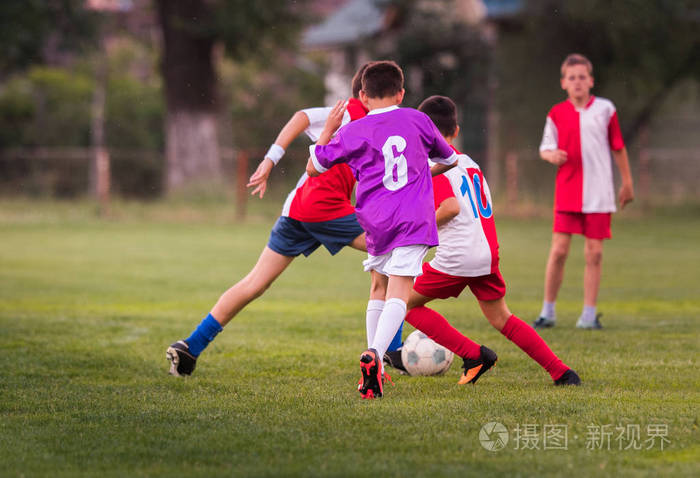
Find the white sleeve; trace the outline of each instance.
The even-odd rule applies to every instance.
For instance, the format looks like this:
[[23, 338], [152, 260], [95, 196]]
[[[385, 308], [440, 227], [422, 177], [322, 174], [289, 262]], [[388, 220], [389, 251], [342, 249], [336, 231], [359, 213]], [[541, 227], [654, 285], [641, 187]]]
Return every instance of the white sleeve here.
[[432, 162], [433, 164], [438, 163], [445, 165], [452, 165], [456, 163], [459, 159], [461, 157], [467, 155], [459, 155], [456, 153], [452, 153], [448, 158], [444, 158], [434, 157], [429, 158], [429, 162]]
[[541, 151], [550, 150], [554, 150], [558, 149], [558, 132], [556, 126], [551, 118], [548, 115], [545, 125], [542, 139], [539, 150]]
[[[309, 126], [304, 131], [311, 140], [311, 141], [316, 142], [323, 130], [326, 121], [333, 107], [316, 107], [314, 108], [309, 108], [301, 110], [306, 115], [309, 120]], [[350, 121], [349, 113], [345, 110], [341, 126], [343, 126]]]

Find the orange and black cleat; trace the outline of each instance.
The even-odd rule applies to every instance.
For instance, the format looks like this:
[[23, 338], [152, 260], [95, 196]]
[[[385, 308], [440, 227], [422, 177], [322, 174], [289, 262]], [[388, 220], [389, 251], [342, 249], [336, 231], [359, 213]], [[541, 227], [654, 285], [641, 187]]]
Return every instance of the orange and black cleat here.
[[358, 389], [363, 399], [371, 399], [378, 398], [383, 396], [383, 379], [381, 371], [381, 364], [378, 358], [378, 354], [376, 350], [371, 348], [362, 353], [360, 360], [360, 365], [362, 376]]
[[463, 358], [463, 367], [464, 371], [458, 383], [461, 385], [469, 383], [475, 384], [480, 376], [490, 369], [497, 361], [497, 353], [483, 345], [480, 348], [480, 359], [473, 359]]

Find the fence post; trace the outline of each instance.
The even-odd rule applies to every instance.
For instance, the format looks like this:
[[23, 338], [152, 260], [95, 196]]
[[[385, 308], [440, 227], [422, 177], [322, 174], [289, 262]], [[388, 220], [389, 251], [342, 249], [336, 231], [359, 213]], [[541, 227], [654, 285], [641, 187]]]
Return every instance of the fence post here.
[[110, 211], [110, 191], [111, 187], [110, 160], [109, 152], [104, 148], [100, 147], [95, 149], [96, 177], [96, 192], [99, 204], [99, 209], [100, 215], [109, 215]]
[[639, 133], [639, 142], [638, 163], [639, 171], [638, 175], [639, 179], [639, 197], [641, 205], [644, 210], [648, 209], [651, 201], [651, 193], [650, 189], [651, 179], [650, 162], [651, 162], [649, 150], [649, 128], [647, 123], [641, 126]]
[[246, 188], [248, 171], [249, 155], [247, 151], [241, 149], [236, 156], [236, 216], [239, 221], [244, 220], [246, 215], [248, 193]]
[[505, 162], [506, 174], [506, 198], [508, 206], [511, 212], [516, 205], [518, 200], [518, 157], [517, 153], [511, 151], [506, 154]]

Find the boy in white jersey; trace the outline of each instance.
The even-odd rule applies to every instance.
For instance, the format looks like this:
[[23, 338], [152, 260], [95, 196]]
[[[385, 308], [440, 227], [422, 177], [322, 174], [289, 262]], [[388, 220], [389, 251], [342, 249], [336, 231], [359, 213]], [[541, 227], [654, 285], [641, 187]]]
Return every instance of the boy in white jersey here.
[[[364, 262], [365, 270], [375, 270], [381, 274], [386, 284], [386, 300], [368, 349], [361, 355], [360, 362], [362, 376], [359, 390], [362, 398], [374, 398], [383, 396], [382, 373], [382, 359], [389, 343], [404, 319], [408, 299], [415, 277], [420, 275], [422, 260], [430, 247], [437, 245], [437, 230], [431, 201], [432, 191], [431, 171], [426, 160], [429, 156], [437, 163], [436, 172], [445, 171], [456, 162], [456, 155], [427, 116], [411, 108], [398, 108], [404, 97], [402, 70], [393, 62], [383, 61], [370, 64], [363, 74], [360, 97], [370, 110], [367, 116], [340, 129], [328, 145], [311, 146], [307, 172], [311, 176], [317, 175], [336, 164], [347, 163], [358, 180], [356, 207], [357, 218], [366, 233], [368, 259]], [[367, 323], [369, 340], [371, 326]]]
[[[466, 155], [460, 155], [457, 166], [443, 174], [433, 176], [434, 199], [440, 244], [432, 261], [423, 265], [423, 275], [417, 278], [409, 300], [406, 321], [462, 358], [464, 371], [459, 384], [475, 383], [481, 375], [492, 367], [497, 359], [496, 354], [485, 346], [480, 346], [454, 329], [443, 316], [423, 305], [436, 298], [458, 297], [467, 285], [477, 299], [484, 315], [493, 326], [547, 370], [556, 385], [577, 385], [581, 382], [577, 374], [561, 361], [531, 327], [511, 313], [504, 299], [506, 287], [498, 267], [498, 244], [489, 189], [478, 165]], [[455, 104], [448, 97], [432, 96], [424, 101], [418, 108], [429, 116], [450, 144], [459, 133]]]
[[539, 318], [534, 322], [533, 327], [552, 327], [555, 323], [555, 301], [563, 279], [564, 269], [570, 246], [572, 233], [585, 235], [584, 303], [583, 310], [576, 327], [586, 329], [602, 329], [596, 307], [601, 275], [603, 240], [611, 237], [611, 213], [616, 211], [611, 156], [611, 152], [620, 172], [621, 184], [618, 199], [621, 209], [634, 198], [633, 184], [625, 145], [622, 137], [615, 107], [611, 101], [591, 95], [590, 91], [593, 86], [592, 63], [581, 54], [570, 54], [561, 65], [561, 87], [568, 93], [568, 99], [552, 107], [547, 118], [540, 149], [542, 159], [558, 166], [555, 187], [554, 218], [552, 241], [546, 268], [543, 306]]

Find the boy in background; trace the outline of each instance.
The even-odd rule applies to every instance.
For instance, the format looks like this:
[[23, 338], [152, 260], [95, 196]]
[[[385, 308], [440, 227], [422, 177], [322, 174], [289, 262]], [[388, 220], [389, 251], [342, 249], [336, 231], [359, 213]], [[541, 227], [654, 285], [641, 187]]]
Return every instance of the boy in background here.
[[[554, 354], [540, 336], [527, 324], [510, 312], [505, 301], [506, 286], [499, 270], [498, 243], [489, 188], [479, 166], [468, 156], [460, 154], [457, 166], [444, 173], [433, 177], [434, 203], [440, 243], [432, 261], [423, 264], [423, 274], [416, 279], [408, 304], [409, 311], [405, 320], [437, 342], [463, 358], [463, 373], [458, 384], [473, 383], [496, 363], [497, 358], [495, 353], [487, 347], [477, 344], [454, 329], [442, 315], [424, 305], [432, 300], [458, 297], [467, 285], [476, 298], [483, 313], [491, 325], [519, 347], [548, 372], [556, 385], [580, 385], [580, 377]], [[450, 145], [459, 134], [456, 105], [451, 99], [443, 96], [432, 96], [423, 101], [418, 109], [429, 116]], [[389, 354], [397, 359], [397, 354]]]
[[561, 88], [567, 92], [568, 99], [551, 108], [547, 117], [540, 149], [540, 157], [558, 167], [555, 186], [554, 213], [552, 242], [546, 268], [543, 305], [539, 318], [532, 324], [536, 328], [553, 327], [556, 322], [555, 306], [557, 295], [563, 279], [565, 263], [569, 252], [572, 234], [581, 234], [585, 236], [584, 255], [585, 261], [583, 310], [575, 326], [584, 329], [601, 329], [600, 314], [596, 314], [597, 298], [600, 284], [603, 244], [603, 240], [611, 237], [611, 214], [616, 211], [611, 154], [620, 172], [621, 182], [618, 198], [621, 209], [634, 198], [633, 185], [626, 148], [622, 137], [615, 107], [611, 101], [591, 95], [590, 91], [594, 84], [592, 63], [581, 54], [570, 54], [561, 65]]
[[[386, 285], [385, 304], [376, 324], [367, 323], [368, 339], [375, 328], [371, 344], [360, 356], [361, 381], [359, 389], [362, 398], [370, 399], [383, 396], [382, 371], [383, 367], [382, 358], [405, 316], [407, 303], [415, 277], [421, 274], [421, 263], [430, 247], [438, 245], [437, 230], [432, 202], [431, 171], [427, 161], [430, 156], [436, 162], [435, 173], [443, 172], [456, 163], [456, 155], [427, 116], [411, 108], [398, 108], [404, 97], [402, 70], [392, 61], [371, 62], [363, 74], [360, 98], [370, 111], [361, 121], [349, 123], [339, 131], [329, 145], [311, 145], [307, 171], [310, 176], [316, 176], [337, 164], [348, 163], [358, 181], [356, 211], [358, 220], [366, 232], [368, 257], [364, 264], [365, 270], [379, 271], [382, 283]], [[342, 103], [335, 106], [342, 109]]]

